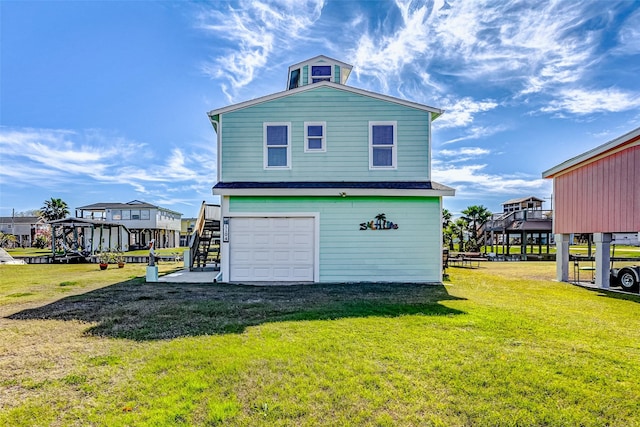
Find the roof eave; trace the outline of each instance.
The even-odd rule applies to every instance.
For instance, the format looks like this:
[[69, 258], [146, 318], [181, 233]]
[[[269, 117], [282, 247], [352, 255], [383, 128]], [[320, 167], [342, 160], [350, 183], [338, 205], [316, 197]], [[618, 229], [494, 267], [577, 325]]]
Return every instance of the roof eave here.
[[553, 178], [557, 175], [568, 169], [575, 167], [607, 152], [615, 149], [619, 147], [628, 145], [631, 146], [640, 145], [640, 127], [639, 127], [621, 136], [572, 158], [543, 172], [542, 173], [542, 178]]
[[324, 87], [330, 87], [335, 89], [358, 94], [386, 101], [432, 113], [432, 120], [444, 113], [444, 110], [415, 102], [389, 96], [332, 82], [321, 82], [302, 86], [294, 89], [281, 91], [275, 93], [250, 100], [209, 111], [207, 114], [212, 121], [215, 116], [245, 108], [299, 93]]

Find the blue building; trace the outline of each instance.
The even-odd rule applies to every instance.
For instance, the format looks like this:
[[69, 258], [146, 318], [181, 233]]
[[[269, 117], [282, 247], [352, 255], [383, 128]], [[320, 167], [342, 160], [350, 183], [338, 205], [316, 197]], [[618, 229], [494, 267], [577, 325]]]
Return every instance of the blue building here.
[[212, 193], [221, 196], [222, 221], [221, 264], [222, 282], [441, 282], [441, 225], [442, 197], [455, 195], [453, 189], [431, 181], [431, 122], [443, 113], [440, 109], [348, 86], [346, 82], [352, 69], [350, 65], [325, 56], [318, 56], [289, 67], [286, 90], [267, 96], [214, 110], [208, 113], [217, 135], [218, 163], [218, 181]]

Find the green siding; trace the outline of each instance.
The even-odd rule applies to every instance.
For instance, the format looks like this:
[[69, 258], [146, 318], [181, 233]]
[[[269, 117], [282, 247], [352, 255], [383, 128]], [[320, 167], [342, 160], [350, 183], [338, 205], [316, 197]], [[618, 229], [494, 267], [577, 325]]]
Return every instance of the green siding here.
[[[333, 197], [230, 197], [229, 213], [246, 213], [307, 212], [320, 213], [320, 282], [382, 281], [387, 282], [441, 282], [440, 261], [440, 202], [438, 197], [421, 198], [417, 197], [349, 197], [345, 198]], [[380, 213], [386, 214], [387, 219], [399, 225], [398, 230], [360, 230], [359, 224], [373, 219]]]
[[[426, 180], [429, 175], [428, 139], [429, 125], [428, 112], [328, 87], [319, 88], [295, 94], [224, 114], [222, 120], [222, 181], [322, 181], [326, 180], [365, 181], [413, 180]], [[263, 170], [263, 122], [292, 122], [292, 166], [290, 170]], [[369, 170], [369, 121], [393, 121], [397, 121], [398, 149], [396, 170]], [[304, 153], [304, 121], [327, 121], [327, 151], [323, 153]]]
[[341, 69], [339, 65], [334, 65], [334, 82], [340, 84], [340, 73]]
[[304, 86], [308, 84], [309, 82], [309, 77], [308, 79], [309, 73], [309, 67], [310, 66], [306, 65], [302, 67], [302, 79], [301, 86]]

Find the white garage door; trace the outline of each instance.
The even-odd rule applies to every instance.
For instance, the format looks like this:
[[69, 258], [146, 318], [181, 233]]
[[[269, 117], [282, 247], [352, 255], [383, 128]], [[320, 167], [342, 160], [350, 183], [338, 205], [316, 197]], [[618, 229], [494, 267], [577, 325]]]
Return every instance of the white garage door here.
[[230, 264], [230, 281], [314, 281], [314, 218], [308, 217], [271, 217], [269, 218], [232, 218], [229, 225]]

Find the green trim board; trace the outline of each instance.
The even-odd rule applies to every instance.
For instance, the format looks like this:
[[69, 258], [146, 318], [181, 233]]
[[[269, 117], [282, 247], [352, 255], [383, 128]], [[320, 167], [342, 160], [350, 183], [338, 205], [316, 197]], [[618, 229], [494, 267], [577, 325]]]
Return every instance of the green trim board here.
[[[440, 216], [441, 198], [435, 197], [234, 197], [225, 198], [228, 202], [227, 215], [241, 214], [246, 216], [250, 214], [312, 212], [317, 213], [319, 222], [319, 282], [441, 282], [441, 223]], [[388, 226], [375, 229], [376, 216], [385, 214]], [[368, 225], [373, 220], [373, 227]]]

